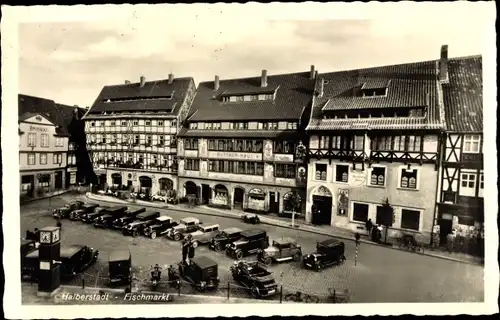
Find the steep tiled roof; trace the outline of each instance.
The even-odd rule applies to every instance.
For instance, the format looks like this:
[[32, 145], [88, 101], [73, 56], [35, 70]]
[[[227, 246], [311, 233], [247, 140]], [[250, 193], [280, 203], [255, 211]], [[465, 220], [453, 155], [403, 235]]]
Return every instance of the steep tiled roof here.
[[[309, 72], [297, 73], [278, 75], [271, 75], [267, 77], [267, 87], [261, 87], [261, 77], [224, 80], [219, 81], [219, 90], [214, 91], [214, 82], [203, 82], [199, 84], [196, 96], [191, 109], [191, 115], [188, 121], [232, 121], [245, 120], [249, 121], [266, 120], [299, 120], [305, 108], [310, 104], [314, 87], [314, 80], [309, 78]], [[276, 88], [276, 95], [274, 100], [262, 101], [226, 102], [222, 102], [222, 96], [228, 93], [235, 94], [243, 94], [271, 92]]]
[[142, 111], [163, 112], [167, 112], [171, 114], [177, 114], [184, 100], [190, 84], [194, 80], [190, 77], [176, 78], [170, 84], [168, 79], [162, 80], [145, 82], [144, 86], [140, 87], [140, 83], [135, 83], [115, 85], [104, 86], [99, 95], [90, 109], [89, 114], [95, 113], [110, 112]]
[[182, 137], [206, 137], [221, 138], [225, 137], [244, 138], [252, 138], [273, 139], [277, 138], [288, 139], [293, 139], [297, 138], [297, 132], [294, 130], [197, 130], [182, 128], [177, 136]]
[[483, 101], [482, 78], [482, 56], [473, 56], [467, 57], [450, 59], [448, 64], [449, 76], [449, 83], [443, 85], [443, 99], [445, 110], [445, 115], [447, 130], [459, 132], [483, 132]]
[[[32, 96], [22, 94], [18, 94], [18, 112], [19, 122], [36, 114], [40, 114], [44, 116], [59, 127], [56, 130], [56, 134], [67, 136], [68, 134], [68, 127], [72, 120], [75, 107], [60, 104], [56, 104], [53, 100]], [[78, 109], [80, 113], [85, 112], [85, 109], [79, 108]]]
[[[374, 129], [439, 129], [442, 125], [438, 101], [437, 61], [421, 62], [336, 72], [320, 74], [318, 79], [325, 79], [323, 95], [316, 97], [307, 130], [335, 130], [365, 128]], [[428, 107], [426, 117], [414, 118], [385, 118], [323, 119], [323, 110], [340, 110], [386, 108], [417, 107], [424, 107]], [[388, 87], [386, 96], [374, 97], [363, 97], [358, 93], [363, 89], [372, 89], [383, 88]], [[319, 91], [320, 81], [318, 82], [316, 91]]]

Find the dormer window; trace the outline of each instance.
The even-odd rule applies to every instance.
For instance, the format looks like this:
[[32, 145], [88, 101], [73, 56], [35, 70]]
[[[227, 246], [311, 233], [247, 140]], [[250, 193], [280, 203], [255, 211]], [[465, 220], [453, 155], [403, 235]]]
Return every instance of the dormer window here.
[[361, 87], [361, 95], [364, 97], [377, 97], [386, 96], [390, 84], [390, 80], [382, 79], [369, 79], [365, 81]]

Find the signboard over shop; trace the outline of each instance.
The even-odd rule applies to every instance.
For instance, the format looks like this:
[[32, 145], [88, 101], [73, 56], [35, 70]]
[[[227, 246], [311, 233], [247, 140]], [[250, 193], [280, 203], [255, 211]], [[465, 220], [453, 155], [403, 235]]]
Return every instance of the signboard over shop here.
[[234, 152], [212, 151], [208, 152], [208, 158], [219, 159], [225, 159], [244, 160], [248, 160], [261, 161], [262, 159], [262, 153], [252, 153]]

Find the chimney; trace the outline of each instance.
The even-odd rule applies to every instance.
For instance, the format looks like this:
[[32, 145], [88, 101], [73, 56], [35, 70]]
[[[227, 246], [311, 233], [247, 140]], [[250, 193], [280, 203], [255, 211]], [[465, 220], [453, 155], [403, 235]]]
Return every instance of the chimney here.
[[219, 76], [217, 75], [215, 75], [214, 86], [214, 91], [215, 91], [219, 90], [220, 85]]
[[320, 97], [322, 97], [324, 93], [324, 79], [320, 79], [320, 85], [318, 95]]
[[168, 80], [168, 84], [172, 84], [174, 80], [174, 74], [170, 73], [169, 76]]
[[449, 81], [448, 68], [448, 45], [443, 45], [441, 48], [441, 54], [439, 64], [439, 81], [443, 82], [447, 82]]
[[146, 80], [144, 76], [141, 76], [140, 79], [140, 87], [144, 87]]
[[310, 74], [310, 79], [315, 79], [316, 74], [315, 67], [314, 65], [311, 65]]
[[125, 84], [127, 85], [131, 83], [129, 80], [125, 80]]
[[267, 70], [262, 70], [261, 83], [261, 87], [267, 87]]

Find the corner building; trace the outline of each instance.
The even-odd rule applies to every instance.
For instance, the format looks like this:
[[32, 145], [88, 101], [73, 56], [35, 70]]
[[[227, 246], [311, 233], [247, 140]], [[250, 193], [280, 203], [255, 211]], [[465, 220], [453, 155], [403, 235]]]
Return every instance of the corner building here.
[[115, 188], [125, 188], [152, 194], [164, 194], [171, 189], [177, 191], [177, 135], [181, 122], [185, 120], [196, 91], [194, 81], [192, 77], [176, 78], [171, 73], [167, 79], [152, 81], [146, 81], [145, 77], [141, 77], [138, 83], [125, 82], [125, 84], [105, 86], [102, 90], [92, 106], [84, 117], [87, 146], [101, 189], [106, 185]]
[[413, 234], [417, 240], [429, 242], [433, 226], [438, 182], [440, 135], [444, 127], [443, 91], [442, 85], [447, 77], [447, 50], [444, 46], [439, 60], [320, 74], [318, 81], [311, 117], [307, 130], [310, 137], [306, 219], [315, 224], [326, 224], [362, 232], [367, 219], [371, 219], [374, 224], [380, 224], [383, 217], [382, 205], [386, 199], [395, 211], [388, 233], [388, 237], [399, 237], [403, 234]]
[[[303, 213], [305, 208], [306, 168], [306, 148], [305, 127], [309, 118], [316, 73], [313, 65], [309, 72], [268, 76], [267, 71], [263, 70], [260, 77], [225, 80], [219, 80], [218, 76], [211, 82], [200, 82], [186, 126], [179, 133], [178, 155], [179, 161], [179, 184], [183, 195], [194, 194], [200, 202], [214, 207], [233, 208], [257, 212], [287, 214], [292, 212]], [[298, 196], [302, 201], [290, 201], [293, 194]]]

